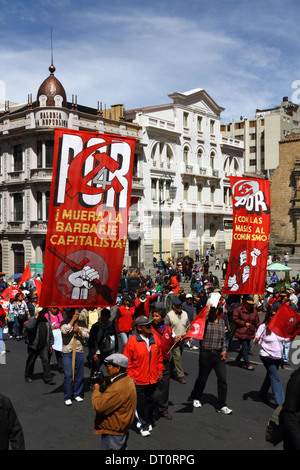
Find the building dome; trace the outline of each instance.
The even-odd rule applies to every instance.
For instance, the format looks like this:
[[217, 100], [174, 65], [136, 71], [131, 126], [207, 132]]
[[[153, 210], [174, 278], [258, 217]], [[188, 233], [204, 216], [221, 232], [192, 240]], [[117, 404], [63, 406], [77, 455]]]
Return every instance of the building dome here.
[[66, 93], [61, 83], [54, 75], [55, 68], [52, 63], [49, 68], [50, 74], [48, 78], [44, 80], [44, 81], [39, 88], [37, 95], [37, 100], [38, 106], [50, 106], [67, 107], [67, 102]]

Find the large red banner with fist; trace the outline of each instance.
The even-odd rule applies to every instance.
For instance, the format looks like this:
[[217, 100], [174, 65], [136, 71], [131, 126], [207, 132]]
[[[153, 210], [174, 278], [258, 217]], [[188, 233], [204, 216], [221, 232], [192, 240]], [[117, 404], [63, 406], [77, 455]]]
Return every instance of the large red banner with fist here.
[[270, 226], [270, 188], [269, 181], [262, 179], [231, 177], [230, 179], [233, 209], [233, 238], [229, 261], [227, 269], [226, 277], [222, 291], [223, 294], [264, 294], [269, 242]]
[[135, 139], [120, 136], [55, 129], [53, 168], [53, 176], [51, 189], [47, 235], [44, 262], [44, 271], [40, 301], [39, 306], [78, 307], [105, 306], [114, 304], [117, 296], [127, 236], [132, 180]]

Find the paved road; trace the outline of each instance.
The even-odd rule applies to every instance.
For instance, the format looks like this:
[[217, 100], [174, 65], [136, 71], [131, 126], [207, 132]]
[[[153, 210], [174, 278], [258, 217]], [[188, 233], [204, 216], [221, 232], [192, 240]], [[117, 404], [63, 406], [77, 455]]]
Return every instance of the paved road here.
[[[256, 369], [253, 373], [236, 367], [234, 360], [236, 352], [232, 352], [227, 362], [228, 394], [228, 406], [233, 409], [233, 415], [226, 416], [216, 413], [214, 406], [216, 399], [216, 379], [213, 372], [210, 377], [203, 398], [203, 408], [193, 410], [192, 403], [188, 399], [194, 382], [197, 370], [198, 352], [185, 350], [183, 356], [187, 385], [182, 385], [172, 379], [170, 390], [170, 412], [173, 416], [173, 421], [159, 420], [153, 430], [150, 437], [142, 437], [134, 431], [130, 431], [129, 451], [162, 451], [181, 450], [185, 452], [203, 450], [269, 450], [274, 448], [265, 442], [264, 435], [266, 424], [272, 410], [269, 406], [255, 400], [265, 372], [258, 355], [258, 347], [255, 345], [252, 359]], [[101, 450], [100, 436], [93, 435], [94, 412], [91, 406], [91, 393], [88, 389], [89, 370], [85, 368], [86, 389], [83, 403], [75, 403], [70, 407], [65, 407], [63, 397], [63, 375], [59, 374], [53, 357], [51, 362], [56, 385], [52, 386], [46, 385], [41, 378], [42, 367], [40, 361], [36, 362], [35, 380], [29, 384], [24, 382], [24, 370], [27, 353], [25, 343], [7, 339], [5, 343], [7, 348], [6, 364], [0, 364], [0, 375], [1, 393], [11, 398], [24, 431], [27, 450]], [[297, 366], [294, 365], [284, 370], [279, 370], [284, 386], [291, 373]], [[283, 449], [280, 444], [275, 450]]]

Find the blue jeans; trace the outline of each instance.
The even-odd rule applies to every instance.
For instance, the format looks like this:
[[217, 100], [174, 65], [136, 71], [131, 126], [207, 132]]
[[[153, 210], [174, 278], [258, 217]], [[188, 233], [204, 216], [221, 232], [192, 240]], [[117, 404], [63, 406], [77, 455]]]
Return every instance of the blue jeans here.
[[239, 353], [236, 359], [236, 361], [238, 361], [243, 357], [245, 364], [246, 368], [250, 366], [250, 362], [248, 356], [249, 347], [250, 343], [250, 340], [241, 340], [239, 339], [240, 346], [241, 348]]
[[284, 362], [289, 362], [289, 358], [291, 343], [289, 342], [283, 342], [283, 358]]
[[[72, 398], [73, 371], [72, 370], [72, 353], [64, 353], [62, 358], [64, 371], [64, 396], [65, 400]], [[74, 397], [80, 396], [83, 388], [84, 376], [84, 353], [80, 353], [76, 352], [75, 361], [75, 365], [74, 386], [73, 393]]]
[[267, 395], [270, 387], [271, 386], [274, 396], [275, 401], [277, 405], [281, 404], [284, 400], [284, 393], [282, 385], [280, 379], [279, 375], [278, 370], [281, 360], [279, 359], [273, 359], [268, 357], [260, 356], [262, 362], [267, 371], [265, 379], [262, 385], [260, 390], [260, 394], [262, 398], [267, 399]]

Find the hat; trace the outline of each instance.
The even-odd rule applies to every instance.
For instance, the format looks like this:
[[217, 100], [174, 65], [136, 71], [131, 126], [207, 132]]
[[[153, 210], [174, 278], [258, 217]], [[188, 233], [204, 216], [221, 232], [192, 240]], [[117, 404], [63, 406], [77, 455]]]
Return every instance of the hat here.
[[128, 358], [124, 355], [119, 353], [115, 353], [110, 355], [104, 360], [105, 365], [107, 365], [111, 364], [115, 366], [119, 366], [123, 368], [127, 368], [128, 366]]
[[177, 306], [182, 305], [182, 303], [180, 299], [178, 298], [174, 298], [172, 301], [172, 306], [176, 305]]
[[295, 289], [293, 287], [289, 287], [288, 290], [295, 292]]
[[265, 290], [270, 293], [274, 293], [274, 289], [271, 287], [269, 287]]
[[136, 326], [144, 326], [149, 324], [153, 321], [152, 320], [148, 318], [144, 315], [139, 316], [136, 320], [135, 323]]
[[194, 297], [190, 294], [187, 294], [186, 297], [186, 299], [191, 298], [192, 298]]
[[247, 294], [244, 298], [244, 301], [250, 304], [254, 304], [254, 300], [252, 296], [248, 295]]

